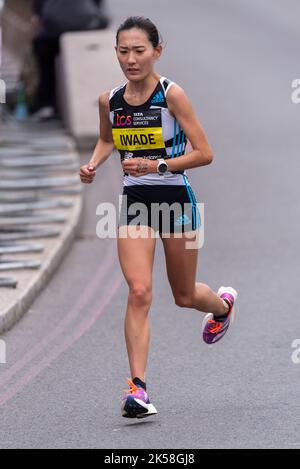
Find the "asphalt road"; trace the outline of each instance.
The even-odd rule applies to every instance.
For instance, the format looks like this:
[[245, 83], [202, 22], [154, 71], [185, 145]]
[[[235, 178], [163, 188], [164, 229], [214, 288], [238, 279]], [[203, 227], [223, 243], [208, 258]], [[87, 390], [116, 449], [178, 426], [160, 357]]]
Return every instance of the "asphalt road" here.
[[[179, 1], [110, 0], [115, 26], [128, 14], [147, 14], [160, 26], [166, 46], [157, 71], [180, 83], [189, 95], [214, 149], [213, 165], [188, 171], [198, 201], [205, 203], [205, 243], [199, 254], [198, 280], [207, 283], [216, 291], [220, 285], [233, 285], [239, 292], [236, 323], [231, 332], [215, 346], [208, 347], [201, 340], [201, 313], [176, 307], [167, 280], [161, 242], [157, 243], [154, 274], [154, 299], [151, 311], [152, 341], [147, 377], [149, 394], [159, 413], [155, 418], [139, 422], [125, 420], [120, 416], [119, 403], [129, 375], [123, 335], [123, 320], [127, 297], [127, 288], [118, 265], [115, 239], [101, 240], [96, 237], [96, 206], [103, 201], [117, 202], [121, 186], [121, 171], [117, 155], [112, 155], [99, 172], [94, 185], [85, 187], [85, 212], [81, 228], [73, 248], [48, 286], [17, 325], [1, 338], [7, 342], [7, 364], [0, 367], [0, 448], [300, 448], [299, 425], [299, 389], [300, 365], [292, 362], [292, 342], [300, 337], [298, 244], [300, 235], [299, 172], [299, 136], [300, 106], [291, 103], [291, 81], [299, 77], [299, 26], [300, 6], [298, 0], [226, 0], [190, 0], [184, 3]], [[82, 162], [87, 161], [90, 155], [82, 155]]]

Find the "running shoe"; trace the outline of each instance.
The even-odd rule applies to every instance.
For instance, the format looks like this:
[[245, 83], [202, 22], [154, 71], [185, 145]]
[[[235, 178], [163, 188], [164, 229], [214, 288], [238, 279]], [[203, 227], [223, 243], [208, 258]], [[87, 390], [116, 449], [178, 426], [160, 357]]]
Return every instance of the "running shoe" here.
[[130, 389], [125, 391], [126, 395], [123, 397], [122, 402], [121, 411], [123, 417], [132, 418], [136, 418], [141, 419], [158, 413], [154, 406], [150, 402], [149, 398], [146, 391], [142, 387], [135, 385], [130, 379], [126, 379], [130, 388]]
[[211, 313], [207, 314], [204, 319], [202, 327], [203, 339], [205, 343], [210, 344], [216, 343], [218, 341], [224, 336], [234, 319], [234, 313], [235, 315], [234, 307], [238, 294], [236, 290], [231, 287], [225, 287], [223, 286], [219, 288], [217, 295], [221, 298], [229, 305], [229, 312], [220, 319], [216, 316]]

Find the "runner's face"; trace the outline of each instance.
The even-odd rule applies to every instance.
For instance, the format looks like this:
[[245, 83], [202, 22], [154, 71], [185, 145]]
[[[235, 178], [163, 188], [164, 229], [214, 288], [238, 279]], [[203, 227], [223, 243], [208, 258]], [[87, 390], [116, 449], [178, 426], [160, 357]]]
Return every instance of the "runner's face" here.
[[146, 32], [138, 28], [132, 28], [131, 30], [120, 31], [118, 44], [116, 47], [117, 56], [122, 70], [127, 79], [131, 81], [139, 81], [145, 79], [153, 70], [154, 64], [161, 54], [161, 46], [154, 48], [148, 37]]

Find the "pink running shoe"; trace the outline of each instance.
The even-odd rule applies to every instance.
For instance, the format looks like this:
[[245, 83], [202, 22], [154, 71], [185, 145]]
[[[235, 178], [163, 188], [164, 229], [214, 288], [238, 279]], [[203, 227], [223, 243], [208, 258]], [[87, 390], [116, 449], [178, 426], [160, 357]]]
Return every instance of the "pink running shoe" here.
[[123, 417], [132, 418], [137, 418], [141, 419], [158, 413], [154, 406], [150, 402], [148, 395], [144, 388], [136, 385], [130, 379], [126, 379], [130, 388], [130, 389], [125, 391], [126, 395], [123, 397], [122, 402], [121, 411]]
[[215, 316], [211, 313], [206, 315], [203, 321], [202, 327], [203, 339], [205, 343], [210, 344], [216, 343], [218, 341], [224, 336], [234, 319], [234, 305], [238, 296], [238, 292], [231, 287], [225, 287], [223, 286], [219, 288], [217, 295], [221, 298], [229, 305], [229, 310], [226, 316], [218, 321], [218, 316]]

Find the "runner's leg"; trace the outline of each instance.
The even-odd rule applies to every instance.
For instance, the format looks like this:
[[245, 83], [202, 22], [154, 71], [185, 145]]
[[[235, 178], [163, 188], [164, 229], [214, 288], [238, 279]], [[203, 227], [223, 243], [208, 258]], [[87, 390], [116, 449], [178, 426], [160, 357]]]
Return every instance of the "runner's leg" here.
[[153, 265], [156, 241], [155, 237], [150, 235], [152, 229], [146, 226], [140, 227], [147, 236], [147, 237], [134, 238], [129, 235], [137, 230], [135, 226], [122, 226], [119, 231], [119, 235], [127, 229], [127, 236], [123, 238], [118, 236], [118, 253], [121, 267], [129, 288], [129, 292], [127, 308], [125, 320], [125, 337], [130, 367], [132, 378], [137, 377], [145, 382], [145, 373], [147, 362], [150, 338], [150, 324], [148, 315], [152, 299], [152, 277]]
[[181, 238], [176, 238], [171, 234], [169, 238], [165, 237], [161, 237], [163, 244], [166, 261], [167, 274], [176, 304], [182, 307], [193, 308], [203, 312], [210, 312], [217, 316], [226, 314], [228, 308], [224, 304], [223, 300], [207, 285], [203, 283], [196, 282], [196, 277], [198, 253], [198, 249], [186, 249], [187, 240], [190, 241], [190, 238], [187, 239], [183, 234]]

